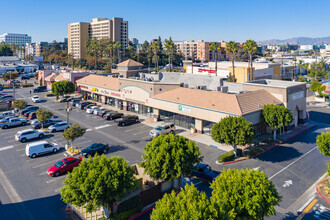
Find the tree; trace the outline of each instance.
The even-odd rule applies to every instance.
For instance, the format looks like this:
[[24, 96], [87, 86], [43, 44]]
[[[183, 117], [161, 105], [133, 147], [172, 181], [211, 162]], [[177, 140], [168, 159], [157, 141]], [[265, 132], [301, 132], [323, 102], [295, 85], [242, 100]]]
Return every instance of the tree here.
[[170, 36], [170, 39], [169, 40], [165, 39], [165, 44], [164, 46], [166, 50], [165, 51], [166, 55], [167, 53], [168, 58], [170, 73], [172, 69], [172, 67], [173, 59], [176, 52], [176, 46], [172, 40]]
[[1, 42], [0, 45], [0, 56], [13, 56], [13, 52], [10, 47], [11, 46], [3, 42]]
[[136, 60], [137, 56], [136, 55], [136, 50], [137, 50], [135, 45], [131, 42], [130, 41], [128, 47], [126, 47], [125, 52], [125, 56], [127, 59], [131, 59]]
[[219, 143], [225, 143], [233, 146], [234, 150], [235, 156], [237, 156], [237, 145], [243, 146], [252, 143], [255, 135], [255, 131], [253, 125], [244, 118], [242, 117], [238, 117], [230, 116], [220, 120], [220, 122], [213, 125], [211, 133], [211, 136], [213, 140]]
[[209, 46], [209, 50], [212, 51], [213, 51], [215, 58], [215, 65], [216, 77], [217, 75], [217, 59], [218, 51], [222, 50], [221, 49], [220, 45], [218, 43], [214, 42]]
[[83, 160], [79, 166], [74, 168], [72, 172], [68, 174], [68, 175], [64, 181], [64, 185], [61, 189], [60, 192], [62, 200], [66, 203], [70, 203], [79, 207], [84, 206], [87, 212], [91, 212], [101, 207], [111, 207], [111, 204], [116, 201], [120, 201], [134, 186], [134, 169], [121, 157], [114, 157], [108, 158], [104, 155], [100, 156], [96, 154], [93, 158], [89, 157], [88, 160]]
[[151, 46], [151, 47], [153, 51], [154, 57], [154, 59], [156, 71], [157, 73], [159, 69], [158, 68], [158, 51], [160, 48], [159, 44], [157, 44], [159, 43], [155, 41]]
[[82, 127], [77, 123], [73, 125], [72, 125], [68, 128], [64, 130], [63, 135], [63, 139], [64, 139], [71, 142], [71, 147], [74, 140], [82, 136], [83, 136], [86, 131], [86, 129]]
[[314, 92], [317, 92], [322, 85], [322, 83], [315, 81], [313, 82], [312, 82], [310, 86], [310, 90]]
[[53, 83], [51, 88], [52, 94], [56, 95], [57, 96], [64, 96], [62, 95], [73, 93], [75, 90], [75, 85], [71, 81], [61, 80], [62, 81], [55, 82]]
[[[196, 220], [217, 219], [217, 213], [204, 192], [200, 192], [196, 189], [194, 185], [189, 185], [187, 184], [183, 190], [176, 195], [174, 190], [170, 193], [165, 194], [163, 198], [157, 202], [154, 208], [150, 217], [151, 220], [176, 219], [194, 219]], [[225, 219], [224, 217], [221, 219]]]
[[122, 46], [120, 42], [116, 42], [115, 44], [114, 42], [114, 48], [117, 52], [117, 63], [120, 63], [121, 59], [121, 53], [120, 55]]
[[262, 117], [263, 119], [266, 123], [273, 131], [273, 137], [275, 141], [276, 139], [276, 130], [279, 128], [283, 128], [291, 123], [293, 119], [292, 113], [285, 107], [283, 106], [268, 104], [269, 105], [264, 105], [262, 112]]
[[240, 46], [235, 54], [235, 61], [242, 62], [247, 62], [249, 59], [249, 55], [247, 51], [246, 51], [241, 47]]
[[275, 215], [276, 214], [274, 206], [278, 205], [282, 198], [278, 193], [274, 185], [262, 171], [250, 169], [243, 170], [229, 169], [227, 170], [223, 170], [221, 174], [211, 184], [210, 188], [213, 189], [211, 198], [211, 202], [214, 206], [216, 210], [220, 210], [228, 214], [231, 217], [228, 219], [264, 219], [265, 216]]
[[6, 82], [6, 80], [15, 79], [18, 77], [18, 73], [16, 72], [9, 72], [2, 74], [1, 78], [2, 77]]
[[17, 109], [19, 110], [23, 109], [27, 107], [27, 102], [25, 100], [21, 99], [17, 99], [13, 101], [12, 106], [12, 107]]
[[301, 75], [298, 75], [298, 82], [306, 82], [305, 79], [305, 77]]
[[43, 126], [44, 122], [51, 118], [53, 115], [53, 113], [49, 111], [48, 111], [45, 109], [38, 109], [36, 113], [36, 117], [39, 122], [41, 123], [43, 129]]
[[97, 70], [97, 50], [99, 47], [99, 42], [94, 36], [91, 40], [90, 45], [91, 50], [94, 52], [94, 60], [95, 58], [94, 70]]
[[202, 161], [201, 153], [198, 146], [195, 145], [195, 143], [182, 136], [170, 134], [166, 135], [162, 135], [153, 138], [151, 142], [148, 143], [144, 149], [145, 151], [145, 155], [142, 155], [143, 162], [141, 162], [141, 166], [145, 168], [145, 172], [149, 174], [152, 178], [156, 179], [160, 179], [172, 181], [176, 178], [181, 178], [182, 174], [183, 176], [190, 175], [193, 169], [195, 164]]
[[321, 133], [321, 134], [317, 136], [316, 141], [317, 147], [320, 152], [325, 156], [330, 157], [330, 131], [326, 132], [328, 133]]
[[[253, 53], [258, 51], [258, 47], [257, 43], [253, 40], [248, 40], [244, 43], [243, 48], [249, 53], [249, 57], [250, 71], [251, 76], [252, 78], [253, 72]], [[249, 80], [253, 79], [249, 77], [248, 81], [251, 81]]]
[[226, 47], [226, 51], [228, 52], [232, 52], [232, 63], [233, 75], [234, 81], [236, 81], [235, 78], [235, 67], [234, 63], [235, 59], [235, 53], [237, 52], [238, 48], [239, 48], [237, 43], [235, 41], [231, 41], [227, 43]]

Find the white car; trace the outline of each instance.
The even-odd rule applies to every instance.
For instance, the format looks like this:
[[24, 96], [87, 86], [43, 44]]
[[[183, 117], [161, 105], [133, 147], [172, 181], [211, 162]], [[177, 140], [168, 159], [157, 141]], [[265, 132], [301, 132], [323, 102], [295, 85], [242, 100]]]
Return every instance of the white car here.
[[33, 95], [31, 99], [33, 101], [31, 102], [38, 103], [41, 101], [39, 96], [35, 95], [34, 97]]
[[24, 130], [17, 132], [17, 134], [15, 136], [15, 140], [23, 143], [29, 140], [34, 139], [40, 139], [44, 137], [45, 133], [43, 130], [39, 130], [27, 129], [28, 130]]
[[103, 107], [99, 107], [101, 108], [94, 109], [93, 113], [94, 115], [98, 115], [99, 111], [100, 113], [101, 111], [107, 109]]
[[48, 126], [48, 131], [52, 133], [55, 132], [59, 131], [63, 131], [69, 127], [70, 123], [64, 122], [59, 122], [55, 124], [49, 127]]
[[99, 106], [91, 106], [90, 108], [86, 109], [86, 113], [91, 114], [93, 114], [94, 110], [99, 109]]

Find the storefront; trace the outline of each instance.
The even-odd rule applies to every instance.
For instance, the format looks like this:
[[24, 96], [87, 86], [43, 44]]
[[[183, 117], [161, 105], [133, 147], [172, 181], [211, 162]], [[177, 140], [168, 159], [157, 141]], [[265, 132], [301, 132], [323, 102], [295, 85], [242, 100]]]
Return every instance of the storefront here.
[[128, 111], [143, 115], [151, 118], [152, 116], [153, 118], [153, 108], [148, 106], [143, 105], [141, 104], [128, 101], [127, 104], [127, 111]]
[[174, 113], [166, 111], [160, 110], [160, 119], [166, 122], [170, 122], [173, 123], [177, 126], [178, 126], [190, 129], [191, 128], [195, 128], [195, 118], [194, 118], [187, 116]]
[[208, 121], [203, 121], [203, 133], [208, 134], [206, 135], [211, 135], [211, 132], [213, 125], [216, 123]]
[[107, 104], [111, 106], [115, 107], [121, 110], [123, 110], [123, 101], [119, 99], [111, 97], [107, 97], [106, 95], [105, 100], [105, 104]]

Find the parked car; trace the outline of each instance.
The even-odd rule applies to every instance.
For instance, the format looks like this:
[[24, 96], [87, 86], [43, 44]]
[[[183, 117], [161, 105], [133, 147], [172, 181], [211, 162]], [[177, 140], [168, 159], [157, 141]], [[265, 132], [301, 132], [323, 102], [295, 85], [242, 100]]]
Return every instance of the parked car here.
[[106, 114], [111, 112], [115, 112], [114, 111], [103, 109], [105, 110], [102, 110], [98, 112], [98, 116], [102, 117]]
[[67, 102], [71, 101], [71, 98], [73, 97], [69, 96], [64, 96], [59, 99], [57, 100], [60, 102]]
[[91, 107], [93, 106], [97, 106], [96, 105], [95, 103], [92, 103], [87, 105], [82, 109], [86, 110]]
[[20, 118], [11, 118], [6, 122], [0, 123], [0, 126], [2, 129], [6, 129], [10, 127], [22, 126], [26, 125], [27, 121], [26, 119]]
[[91, 114], [95, 113], [94, 112], [94, 110], [99, 109], [99, 106], [93, 105], [95, 106], [92, 106], [86, 109], [86, 113]]
[[195, 166], [193, 172], [192, 170], [192, 175], [199, 178], [204, 180], [207, 181], [212, 182], [220, 173], [213, 170], [212, 170], [210, 166], [206, 164], [201, 163], [196, 165]]
[[123, 113], [115, 112], [109, 112], [102, 117], [107, 120], [112, 120], [120, 118], [121, 118], [125, 115]]
[[156, 137], [160, 135], [160, 134], [164, 135], [170, 133], [174, 134], [175, 132], [176, 127], [175, 126], [173, 123], [163, 123], [161, 124], [154, 129], [151, 130], [149, 134], [151, 135], [149, 136]]
[[30, 112], [27, 119], [30, 120], [36, 119], [37, 118], [36, 113], [37, 112]]
[[[7, 93], [0, 92], [0, 97], [7, 95], [5, 94]], [[0, 88], [2, 85], [3, 84], [0, 84]], [[0, 91], [2, 91], [1, 88]]]
[[27, 112], [32, 111], [30, 110], [35, 110], [35, 111], [39, 109], [39, 107], [37, 106], [29, 106], [27, 107], [19, 112], [21, 113], [19, 114], [23, 115]]
[[82, 150], [81, 151], [81, 155], [86, 157], [87, 159], [90, 155], [93, 156], [97, 153], [99, 154], [106, 153], [110, 148], [111, 147], [107, 144], [98, 143], [94, 143], [92, 144], [86, 148]]
[[70, 99], [72, 100], [70, 101], [73, 107], [74, 106], [75, 107], [77, 103], [78, 103], [82, 100], [79, 98], [72, 98], [74, 99]]
[[58, 162], [47, 169], [47, 173], [49, 176], [56, 177], [62, 174], [73, 170], [73, 168], [77, 166], [81, 163], [82, 159], [81, 157], [77, 158], [72, 157], [68, 157], [58, 161]]
[[119, 127], [120, 126], [125, 126], [130, 124], [137, 123], [139, 119], [138, 116], [133, 115], [129, 115], [125, 117], [124, 117], [120, 120], [116, 121]]
[[9, 116], [2, 118], [0, 121], [0, 123], [4, 123], [9, 121], [9, 120], [13, 118], [18, 118], [15, 116]]
[[[37, 120], [31, 123], [30, 121], [30, 123], [32, 128], [34, 129], [38, 129], [42, 128], [42, 124]], [[43, 128], [48, 128], [48, 127], [53, 125], [57, 123], [56, 122], [52, 120], [46, 120], [43, 124]]]
[[55, 124], [48, 127], [48, 131], [52, 133], [55, 132], [59, 131], [63, 131], [68, 128], [70, 124], [66, 122], [59, 122]]
[[43, 92], [47, 91], [47, 86], [39, 86], [32, 89], [33, 94], [34, 93], [39, 92]]
[[16, 99], [11, 95], [4, 95], [6, 96], [2, 96], [0, 99], [4, 101], [12, 101]]
[[9, 111], [5, 112], [1, 112], [0, 115], [0, 119], [2, 119], [6, 117], [13, 116], [15, 115], [13, 112]]
[[60, 149], [57, 143], [50, 143], [47, 141], [38, 141], [40, 142], [36, 142], [28, 144], [26, 146], [25, 152], [27, 156], [31, 158], [35, 158], [40, 155], [51, 153], [55, 153]]
[[28, 130], [23, 130], [16, 133], [15, 138], [16, 141], [19, 141], [23, 143], [27, 141], [32, 139], [36, 139], [38, 138], [40, 139], [44, 137], [45, 133], [43, 130], [39, 130], [27, 129]]
[[21, 80], [29, 80], [31, 78], [29, 74], [26, 74], [21, 76]]
[[91, 104], [91, 102], [86, 101], [83, 101], [79, 102], [77, 105], [76, 103], [76, 107], [81, 108], [79, 109], [84, 110], [84, 107]]
[[95, 115], [99, 115], [97, 114], [103, 110], [105, 110], [105, 108], [104, 107], [100, 107], [98, 108], [93, 110], [93, 114]]
[[25, 117], [29, 117], [30, 113], [38, 111], [34, 109], [29, 111], [28, 111], [23, 114]]
[[32, 102], [37, 103], [39, 103], [41, 101], [39, 96], [36, 95], [31, 97]]

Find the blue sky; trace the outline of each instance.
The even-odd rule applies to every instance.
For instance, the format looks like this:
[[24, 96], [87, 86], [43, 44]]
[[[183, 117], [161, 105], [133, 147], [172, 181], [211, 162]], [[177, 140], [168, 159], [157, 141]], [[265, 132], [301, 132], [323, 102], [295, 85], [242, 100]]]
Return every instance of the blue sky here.
[[172, 36], [173, 40], [201, 40], [209, 41], [228, 40], [243, 41], [250, 39], [258, 40], [283, 39], [294, 37], [321, 37], [330, 36], [330, 25], [328, 12], [330, 5], [329, 0], [214, 0], [169, 0], [165, 1], [155, 0], [127, 0], [123, 1], [101, 0], [59, 0], [55, 1], [25, 0], [3, 0], [1, 4], [0, 23], [0, 33], [26, 33], [32, 36], [32, 41], [62, 41], [67, 35], [67, 24], [79, 21], [89, 22], [94, 17], [121, 17], [129, 22], [129, 37], [137, 37], [140, 42], [161, 36], [163, 40]]

